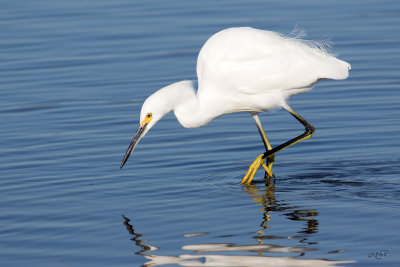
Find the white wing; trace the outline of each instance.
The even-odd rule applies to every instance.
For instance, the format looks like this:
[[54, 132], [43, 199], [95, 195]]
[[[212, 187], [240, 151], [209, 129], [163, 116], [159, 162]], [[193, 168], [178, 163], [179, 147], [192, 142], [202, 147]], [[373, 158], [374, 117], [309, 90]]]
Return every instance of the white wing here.
[[288, 90], [287, 97], [296, 93], [295, 89], [303, 89], [297, 91], [302, 92], [320, 79], [326, 78], [335, 79], [343, 79], [347, 78], [350, 65], [317, 48], [312, 47], [302, 40], [282, 36], [277, 33], [249, 28], [230, 28], [217, 33], [208, 40], [200, 51], [197, 64], [197, 72], [199, 83], [199, 94], [212, 91], [214, 95], [218, 93], [223, 94], [244, 94], [251, 95], [272, 93], [276, 91]]

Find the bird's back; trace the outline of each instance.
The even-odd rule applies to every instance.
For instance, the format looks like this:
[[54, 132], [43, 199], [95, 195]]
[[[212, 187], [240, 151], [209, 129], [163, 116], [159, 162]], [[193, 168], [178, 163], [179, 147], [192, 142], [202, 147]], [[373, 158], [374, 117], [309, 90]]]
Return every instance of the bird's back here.
[[303, 92], [311, 88], [314, 83], [321, 79], [344, 79], [348, 77], [349, 64], [336, 58], [317, 46], [310, 42], [283, 36], [278, 33], [250, 28], [230, 28], [214, 34], [205, 44], [200, 51], [197, 64], [197, 72], [199, 83], [199, 96], [203, 93], [218, 95], [227, 95], [243, 99], [244, 96], [280, 95], [285, 98], [297, 93]]

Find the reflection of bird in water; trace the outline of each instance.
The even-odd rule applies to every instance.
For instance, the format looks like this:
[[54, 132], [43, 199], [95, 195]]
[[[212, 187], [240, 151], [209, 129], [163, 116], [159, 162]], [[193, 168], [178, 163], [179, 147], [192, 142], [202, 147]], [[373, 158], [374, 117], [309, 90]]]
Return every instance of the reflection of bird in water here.
[[[296, 206], [277, 200], [275, 196], [275, 184], [268, 179], [265, 183], [265, 188], [252, 185], [243, 189], [252, 197], [254, 202], [261, 206], [261, 210], [263, 213], [263, 220], [260, 225], [262, 228], [258, 230], [253, 238], [257, 241], [256, 244], [239, 245], [231, 243], [215, 243], [189, 244], [181, 247], [184, 250], [193, 251], [192, 254], [184, 254], [176, 256], [160, 256], [148, 253], [159, 248], [145, 244], [145, 240], [142, 240], [143, 235], [136, 232], [127, 217], [123, 216], [125, 225], [129, 233], [134, 236], [132, 239], [139, 248], [140, 246], [140, 251], [136, 253], [145, 256], [149, 261], [142, 266], [153, 266], [173, 264], [178, 264], [184, 266], [335, 266], [338, 264], [349, 263], [354, 261], [333, 261], [321, 259], [305, 259], [301, 257], [319, 248], [314, 247], [318, 242], [308, 240], [310, 234], [318, 233], [318, 219], [317, 221], [318, 212], [314, 209], [307, 209]], [[290, 220], [306, 222], [306, 226], [295, 234], [290, 236], [282, 236], [272, 235], [273, 231], [268, 224], [272, 218], [272, 214], [282, 214]], [[273, 243], [283, 243], [277, 240], [291, 240], [295, 242], [299, 242], [299, 245], [289, 246], [280, 246]], [[189, 238], [207, 234], [209, 233], [186, 234], [185, 236]], [[282, 253], [283, 257], [269, 256], [273, 253]], [[335, 253], [344, 252], [343, 250], [334, 250], [328, 253]], [[257, 255], [246, 256], [245, 252]], [[284, 253], [290, 253], [291, 257], [284, 256]], [[235, 252], [241, 255], [231, 255]], [[299, 257], [292, 257], [295, 253]], [[229, 253], [230, 255], [223, 255]]]
[[[259, 30], [251, 28], [230, 28], [214, 34], [204, 45], [199, 53], [197, 64], [198, 88], [197, 93], [191, 81], [183, 81], [172, 84], [159, 90], [146, 99], [141, 110], [139, 128], [126, 152], [121, 165], [121, 169], [141, 138], [165, 115], [170, 111], [174, 111], [176, 117], [182, 126], [189, 128], [204, 126], [212, 120], [224, 114], [247, 111], [251, 113], [254, 119], [265, 146], [266, 152], [257, 157], [242, 180], [242, 184], [250, 184], [260, 164], [271, 177], [271, 170], [274, 158], [274, 154], [296, 143], [309, 138], [314, 132], [314, 127], [287, 105], [286, 99], [293, 95], [309, 91], [316, 82], [322, 79], [346, 79], [351, 65], [336, 58], [328, 53], [317, 43], [284, 36], [275, 32]], [[271, 147], [257, 114], [261, 112], [280, 107], [284, 108], [306, 128], [304, 133], [274, 148]], [[268, 160], [266, 165], [263, 160]]]
[[[143, 235], [136, 232], [128, 217], [123, 216], [124, 220], [124, 224], [129, 233], [135, 237], [131, 238], [140, 249], [140, 251], [136, 253], [145, 257], [150, 260], [141, 266], [157, 266], [173, 264], [178, 264], [182, 266], [242, 266], [256, 267], [267, 266], [317, 266], [321, 267], [326, 266], [336, 266], [337, 264], [350, 263], [354, 261], [333, 261], [322, 259], [309, 259], [289, 257], [278, 257], [264, 256], [265, 253], [299, 253], [303, 256], [306, 251], [311, 251], [315, 249], [301, 247], [281, 246], [269, 244], [240, 245], [236, 245], [228, 243], [210, 244], [203, 244], [185, 245], [181, 249], [193, 251], [193, 254], [184, 254], [176, 256], [161, 256], [148, 253], [159, 248], [144, 244], [145, 240], [141, 239]], [[237, 252], [241, 254], [244, 252], [259, 253], [255, 256], [231, 255], [224, 255], [220, 252]], [[186, 235], [190, 237], [198, 235]], [[214, 254], [219, 251], [221, 254]]]

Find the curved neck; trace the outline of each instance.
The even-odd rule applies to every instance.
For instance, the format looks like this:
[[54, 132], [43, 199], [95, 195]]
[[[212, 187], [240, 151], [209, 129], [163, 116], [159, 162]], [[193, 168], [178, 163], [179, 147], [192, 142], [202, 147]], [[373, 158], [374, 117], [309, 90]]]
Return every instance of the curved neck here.
[[167, 87], [169, 92], [168, 93], [169, 97], [174, 99], [173, 104], [171, 108], [174, 112], [177, 119], [182, 126], [186, 128], [193, 128], [200, 127], [206, 124], [216, 117], [220, 115], [213, 111], [213, 105], [209, 102], [213, 99], [205, 99], [198, 97], [191, 81], [180, 81], [182, 82], [175, 83]]

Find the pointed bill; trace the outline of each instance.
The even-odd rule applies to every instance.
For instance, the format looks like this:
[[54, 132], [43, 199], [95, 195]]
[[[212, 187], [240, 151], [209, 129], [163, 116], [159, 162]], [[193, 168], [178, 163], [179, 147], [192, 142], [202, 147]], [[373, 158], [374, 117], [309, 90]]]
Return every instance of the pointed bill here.
[[145, 124], [141, 124], [137, 131], [128, 148], [129, 149], [127, 149], [121, 164], [120, 169], [122, 168], [128, 159], [130, 155], [136, 146], [139, 142], [141, 138], [145, 135], [147, 131], [146, 130], [148, 123], [143, 123]]

